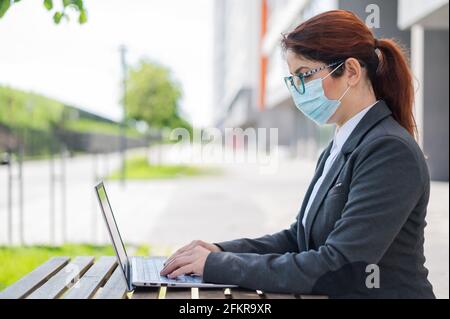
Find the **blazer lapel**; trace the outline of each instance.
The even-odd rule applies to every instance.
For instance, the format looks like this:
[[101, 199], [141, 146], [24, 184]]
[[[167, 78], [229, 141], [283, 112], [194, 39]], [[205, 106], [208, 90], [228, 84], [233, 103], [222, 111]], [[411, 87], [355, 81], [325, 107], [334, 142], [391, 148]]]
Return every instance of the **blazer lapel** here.
[[[306, 220], [304, 232], [305, 237], [306, 249], [309, 249], [309, 241], [311, 229], [315, 218], [324, 199], [327, 193], [335, 181], [342, 169], [346, 161], [347, 155], [351, 153], [359, 144], [368, 131], [383, 119], [392, 114], [389, 108], [383, 100], [380, 100], [360, 121], [343, 146], [341, 151], [338, 155], [319, 189], [311, 206]], [[308, 190], [308, 199], [315, 183], [322, 173], [324, 164], [328, 156], [324, 157], [321, 164], [321, 170], [317, 170], [316, 175]], [[304, 200], [302, 207], [301, 217], [303, 216], [306, 205]], [[328, 151], [329, 152], [332, 144], [330, 144]], [[301, 219], [300, 220], [300, 226], [302, 226]]]
[[298, 232], [299, 232], [298, 236], [300, 247], [300, 251], [306, 250], [306, 244], [303, 240], [299, 240], [305, 238], [305, 231], [302, 222], [303, 216], [309, 199], [315, 184], [322, 174], [326, 160], [330, 153], [332, 145], [331, 141], [327, 148], [325, 149], [324, 154], [319, 162], [316, 170], [312, 180], [303, 199], [299, 214], [298, 221]]
[[310, 233], [314, 219], [328, 191], [332, 186], [343, 167], [345, 163], [345, 157], [341, 151], [338, 155], [327, 174], [322, 183], [319, 189], [309, 210], [305, 225], [305, 236], [306, 246], [309, 250], [309, 241]]

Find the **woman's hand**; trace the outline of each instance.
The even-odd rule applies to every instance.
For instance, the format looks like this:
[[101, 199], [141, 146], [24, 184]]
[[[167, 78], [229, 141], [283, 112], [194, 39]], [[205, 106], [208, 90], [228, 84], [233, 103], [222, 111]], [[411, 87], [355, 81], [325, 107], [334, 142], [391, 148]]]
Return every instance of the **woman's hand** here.
[[165, 265], [169, 264], [173, 259], [177, 257], [181, 254], [188, 252], [199, 246], [204, 248], [212, 252], [220, 252], [221, 250], [219, 247], [213, 244], [209, 243], [199, 240], [195, 240], [190, 243], [189, 244], [184, 246], [179, 249], [171, 256], [165, 261]]
[[179, 249], [165, 262], [165, 266], [161, 271], [161, 275], [167, 275], [170, 279], [185, 274], [193, 274], [201, 276], [203, 275], [204, 267], [206, 259], [210, 252], [220, 252], [221, 250], [218, 246], [198, 240], [196, 240]]

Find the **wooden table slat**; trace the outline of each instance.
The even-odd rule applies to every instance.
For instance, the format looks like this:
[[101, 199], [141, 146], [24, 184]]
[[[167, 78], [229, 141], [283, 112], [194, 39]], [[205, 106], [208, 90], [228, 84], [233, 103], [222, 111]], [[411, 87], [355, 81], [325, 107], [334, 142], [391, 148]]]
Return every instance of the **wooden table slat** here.
[[132, 295], [132, 299], [158, 299], [158, 297], [160, 293], [160, 288], [152, 287], [148, 287], [150, 288], [139, 288], [135, 289]]
[[86, 299], [91, 298], [100, 287], [110, 276], [116, 267], [117, 265], [117, 261], [116, 257], [110, 256], [104, 256], [95, 262], [95, 263], [71, 289], [64, 295], [64, 299]]
[[240, 288], [188, 288], [170, 287], [138, 288], [132, 293], [128, 294], [126, 282], [121, 268], [117, 266], [117, 258], [110, 256], [103, 256], [94, 263], [94, 257], [78, 256], [69, 263], [70, 257], [54, 257], [38, 267], [12, 285], [0, 292], [0, 299], [16, 299], [20, 298], [41, 299], [49, 299], [63, 297], [67, 299], [87, 299], [91, 298], [106, 299], [121, 299], [125, 298], [142, 299], [271, 299], [329, 299], [325, 295], [301, 295], [274, 293], [267, 293], [257, 290], [256, 291]]
[[78, 256], [52, 277], [40, 287], [30, 294], [27, 298], [34, 299], [52, 299], [57, 298], [63, 294], [67, 289], [71, 288], [73, 284], [77, 282], [80, 277], [85, 273], [94, 262], [94, 257], [86, 256]]
[[261, 297], [257, 292], [252, 290], [248, 290], [237, 288], [232, 288], [230, 289], [231, 293], [231, 298], [234, 299], [261, 299]]
[[101, 288], [95, 296], [95, 298], [100, 299], [122, 299], [126, 298], [127, 294], [127, 287], [125, 279], [123, 273], [122, 269], [120, 267], [116, 267], [116, 268], [106, 283], [103, 288]]
[[0, 293], [0, 299], [14, 299], [25, 298], [61, 269], [68, 264], [70, 257], [54, 257], [49, 260], [35, 269], [31, 272], [23, 277], [15, 283], [11, 285], [1, 292]]
[[192, 299], [192, 293], [191, 288], [185, 288], [171, 287], [167, 287], [166, 290], [165, 299]]
[[199, 289], [199, 299], [226, 299], [227, 297], [225, 294], [225, 293], [224, 289], [219, 289], [207, 288], [205, 289]]
[[272, 293], [263, 293], [263, 298], [268, 299], [296, 299], [296, 297], [294, 294], [290, 294]]

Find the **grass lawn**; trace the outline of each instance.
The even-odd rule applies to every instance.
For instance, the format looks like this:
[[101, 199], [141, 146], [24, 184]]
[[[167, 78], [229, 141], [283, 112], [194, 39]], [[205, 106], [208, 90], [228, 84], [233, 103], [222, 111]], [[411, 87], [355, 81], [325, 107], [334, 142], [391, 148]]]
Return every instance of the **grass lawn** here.
[[[136, 180], [157, 179], [161, 179], [183, 177], [217, 174], [220, 172], [216, 169], [210, 168], [205, 168], [183, 165], [157, 165], [149, 164], [146, 157], [135, 157], [126, 160], [126, 178]], [[120, 179], [120, 170], [116, 170], [107, 178], [111, 180], [116, 180]]]
[[[32, 270], [52, 257], [57, 256], [66, 256], [70, 257], [81, 256], [94, 256], [115, 255], [111, 245], [99, 246], [84, 244], [66, 244], [61, 246], [36, 246], [14, 247], [8, 247], [0, 246], [0, 291], [9, 285], [13, 283]], [[132, 255], [148, 255], [150, 247], [143, 245], [136, 248]]]

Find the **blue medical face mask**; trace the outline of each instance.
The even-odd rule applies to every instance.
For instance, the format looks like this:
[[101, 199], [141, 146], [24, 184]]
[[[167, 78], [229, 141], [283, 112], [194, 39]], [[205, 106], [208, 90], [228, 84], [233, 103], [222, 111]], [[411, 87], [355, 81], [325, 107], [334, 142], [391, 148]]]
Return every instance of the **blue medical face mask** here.
[[[326, 124], [339, 107], [341, 103], [342, 98], [346, 95], [350, 88], [349, 86], [338, 100], [331, 100], [326, 97], [323, 87], [323, 80], [332, 75], [344, 62], [342, 62], [331, 72], [326, 77], [313, 80], [305, 85], [303, 78], [298, 79], [298, 85], [295, 85], [293, 77], [286, 77], [285, 81], [291, 94], [296, 107], [317, 124], [322, 125]], [[336, 65], [336, 63], [318, 69], [310, 71], [310, 75], [327, 67]]]

